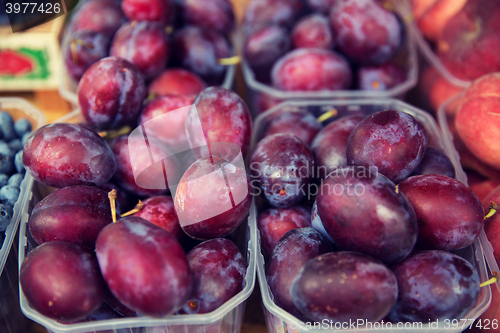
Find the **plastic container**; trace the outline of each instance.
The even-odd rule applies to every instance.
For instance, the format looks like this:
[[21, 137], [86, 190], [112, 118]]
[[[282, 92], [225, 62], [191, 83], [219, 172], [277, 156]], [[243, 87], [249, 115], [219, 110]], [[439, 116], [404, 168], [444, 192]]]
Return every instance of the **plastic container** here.
[[[230, 236], [240, 250], [247, 262], [247, 269], [244, 289], [216, 310], [207, 314], [185, 315], [176, 315], [161, 319], [145, 317], [125, 318], [70, 324], [63, 324], [42, 315], [29, 306], [23, 292], [20, 290], [20, 303], [23, 313], [29, 318], [53, 332], [69, 332], [74, 333], [107, 331], [115, 333], [179, 333], [192, 332], [209, 333], [213, 332], [228, 333], [238, 333], [241, 329], [246, 301], [254, 289], [255, 283], [257, 240], [257, 234], [255, 223], [244, 223]], [[27, 193], [27, 203], [23, 206], [19, 235], [19, 270], [25, 257], [36, 245], [30, 236], [27, 227], [29, 215], [33, 208], [48, 192], [48, 188], [36, 182], [29, 174], [27, 180], [29, 189], [35, 183], [34, 190]], [[83, 120], [78, 109], [56, 121], [61, 122], [78, 123]], [[248, 221], [255, 221], [255, 210], [252, 206]]]
[[[404, 96], [405, 93], [411, 89], [417, 84], [418, 76], [418, 53], [411, 34], [407, 33], [407, 41], [405, 47], [403, 47], [398, 56], [403, 56], [403, 64], [406, 71], [407, 77], [405, 81], [385, 91], [342, 90], [330, 91], [283, 91], [256, 80], [253, 70], [248, 65], [243, 56], [242, 63], [242, 70], [247, 89], [248, 100], [252, 102], [249, 105], [256, 116], [260, 113], [266, 111], [258, 106], [258, 99], [264, 96], [278, 101], [297, 100], [311, 100], [309, 101], [340, 99], [369, 98], [398, 98]], [[241, 44], [237, 46], [242, 51], [243, 36], [243, 32], [239, 31]], [[401, 18], [405, 16], [400, 14]]]
[[[456, 152], [448, 136], [442, 134], [432, 116], [423, 111], [398, 100], [390, 99], [367, 99], [361, 100], [296, 102], [290, 101], [283, 103], [267, 111], [255, 120], [255, 130], [252, 139], [252, 147], [256, 144], [263, 134], [270, 117], [280, 112], [299, 110], [307, 110], [317, 117], [328, 110], [335, 110], [339, 113], [336, 118], [350, 114], [362, 112], [367, 115], [376, 112], [389, 109], [403, 111], [412, 115], [423, 124], [433, 145], [441, 148], [452, 160], [460, 180], [463, 179], [461, 167], [455, 158]], [[359, 332], [384, 331], [423, 333], [424, 332], [462, 332], [461, 325], [454, 329], [445, 329], [444, 323], [440, 321], [437, 328], [424, 323], [421, 327], [396, 327], [397, 324], [393, 324], [391, 329], [385, 327], [381, 329], [367, 328], [345, 329], [328, 329], [314, 328], [305, 324], [301, 321], [275, 304], [266, 280], [265, 269], [265, 259], [261, 252], [257, 254], [257, 271], [261, 292], [268, 333], [325, 331], [330, 332]], [[483, 240], [481, 236], [470, 246], [456, 253], [468, 260], [478, 271], [481, 282], [488, 280], [487, 268], [484, 259]], [[463, 317], [470, 320], [478, 318], [490, 306], [491, 296], [491, 289], [483, 286], [480, 291], [476, 305]], [[257, 222], [251, 219], [251, 223]]]
[[409, 20], [408, 27], [409, 31], [417, 45], [420, 52], [428, 63], [431, 64], [446, 81], [455, 86], [463, 89], [469, 87], [472, 82], [460, 79], [455, 76], [446, 68], [432, 48], [429, 42], [425, 39], [413, 18], [410, 0], [395, 0], [397, 1], [392, 1], [397, 10], [403, 17], [410, 18]]

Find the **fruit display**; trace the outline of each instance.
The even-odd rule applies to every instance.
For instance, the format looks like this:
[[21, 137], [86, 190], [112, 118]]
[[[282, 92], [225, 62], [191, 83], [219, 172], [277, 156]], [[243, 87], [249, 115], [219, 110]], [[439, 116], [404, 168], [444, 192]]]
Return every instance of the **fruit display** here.
[[[243, 67], [246, 84], [260, 99], [262, 95], [282, 100], [297, 99], [324, 99], [345, 97], [399, 97], [416, 84], [416, 53], [401, 16], [377, 0], [363, 1], [356, 0], [334, 1], [297, 1], [277, 0], [273, 1], [251, 0], [245, 10], [242, 27], [244, 35], [242, 53], [244, 57]], [[257, 114], [267, 110], [257, 103], [252, 109]]]
[[[422, 323], [424, 328], [467, 317], [476, 318], [486, 309], [485, 302], [488, 292], [479, 287], [487, 278], [485, 266], [466, 254], [477, 251], [485, 214], [489, 213], [471, 189], [455, 178], [455, 161], [434, 120], [429, 114], [398, 101], [348, 101], [288, 102], [257, 118], [252, 140], [253, 152], [249, 161], [250, 173], [258, 211], [257, 225], [261, 236], [261, 254], [258, 267], [260, 282], [270, 288], [261, 288], [269, 329], [295, 330], [302, 332], [312, 328], [341, 329], [343, 324], [356, 323], [355, 328], [369, 328], [376, 324], [388, 329], [404, 322]], [[319, 118], [323, 127], [313, 140], [313, 146], [303, 144], [303, 151], [297, 150], [292, 134], [267, 134], [267, 129], [287, 112]], [[294, 190], [301, 195], [294, 201], [286, 202]], [[293, 118], [296, 127], [307, 127]], [[312, 154], [312, 162], [305, 159]], [[279, 143], [286, 138], [290, 143]], [[278, 307], [287, 312], [277, 312]]]

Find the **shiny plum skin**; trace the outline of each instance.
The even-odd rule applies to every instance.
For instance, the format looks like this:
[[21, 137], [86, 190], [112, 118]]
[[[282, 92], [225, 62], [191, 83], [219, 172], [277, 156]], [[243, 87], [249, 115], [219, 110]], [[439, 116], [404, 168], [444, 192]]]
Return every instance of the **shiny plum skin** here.
[[360, 68], [357, 73], [358, 86], [360, 90], [373, 91], [384, 91], [392, 88], [402, 83], [406, 80], [406, 73], [404, 69], [392, 63], [387, 63], [382, 65], [370, 66], [365, 66]]
[[[191, 108], [186, 121], [186, 131], [191, 148], [201, 147], [211, 143], [232, 143], [240, 147], [242, 155], [245, 156], [249, 147], [252, 129], [252, 122], [250, 112], [244, 101], [235, 93], [227, 89], [220, 87], [209, 87], [200, 93], [195, 101], [196, 108]], [[199, 129], [200, 122], [203, 130], [203, 134]]]
[[368, 255], [387, 264], [391, 264], [401, 261], [409, 255], [416, 243], [418, 230], [417, 218], [410, 202], [404, 195], [396, 190], [396, 186], [389, 179], [373, 170], [362, 167], [348, 167], [338, 169], [330, 174], [321, 185], [317, 199], [318, 212], [324, 227], [336, 244], [343, 250], [360, 252]]
[[198, 26], [206, 30], [214, 30], [224, 35], [229, 35], [233, 30], [235, 26], [235, 17], [232, 5], [229, 0], [206, 0], [202, 1], [196, 0], [180, 0], [180, 4], [184, 18], [187, 24], [190, 24]]
[[294, 48], [311, 48], [332, 49], [335, 43], [335, 39], [328, 20], [325, 16], [318, 14], [312, 14], [301, 19], [294, 27], [291, 33], [291, 39]]
[[217, 156], [213, 156], [209, 158], [200, 158], [185, 172], [177, 188], [174, 202], [177, 215], [181, 226], [185, 233], [193, 238], [203, 240], [214, 238], [223, 237], [234, 231], [243, 221], [249, 212], [251, 200], [248, 176], [243, 169]]
[[108, 56], [111, 39], [108, 35], [88, 30], [80, 30], [71, 35], [63, 50], [63, 56], [68, 75], [76, 81], [79, 81], [82, 76], [89, 67], [99, 60]]
[[292, 134], [296, 136], [308, 145], [311, 145], [312, 140], [313, 140], [322, 127], [320, 122], [309, 112], [305, 111], [299, 111], [297, 112], [285, 112], [275, 118], [270, 122], [264, 135], [265, 136], [282, 133]]
[[[145, 126], [148, 137], [153, 137], [157, 140], [168, 145], [168, 146], [177, 150], [182, 151], [189, 149], [189, 145], [186, 133], [186, 119], [188, 115], [188, 110], [183, 111], [178, 109], [192, 105], [195, 100], [193, 96], [179, 95], [164, 95], [154, 99], [145, 106], [138, 121]], [[169, 116], [161, 116], [167, 114]]]
[[448, 252], [435, 250], [436, 251], [423, 251], [412, 256], [397, 265], [393, 269], [398, 282], [399, 291], [397, 303], [388, 317], [395, 322], [410, 322], [414, 321], [425, 322], [448, 319], [461, 319], [475, 304], [480, 288], [480, 280], [476, 269], [466, 260], [454, 254]]
[[60, 188], [73, 185], [93, 185], [98, 186], [108, 181], [113, 175], [116, 169], [115, 159], [109, 146], [99, 135], [79, 125], [57, 123], [44, 126], [34, 131], [26, 141], [23, 151], [23, 162], [26, 169], [35, 179], [47, 185]]
[[273, 207], [282, 208], [291, 207], [301, 202], [305, 197], [313, 178], [314, 160], [312, 153], [306, 145], [294, 135], [286, 134], [275, 134], [264, 138], [256, 146], [250, 160], [250, 165], [252, 181], [252, 188], [259, 187], [259, 191]]
[[158, 226], [172, 234], [180, 243], [184, 235], [175, 212], [173, 197], [167, 196], [153, 196], [143, 201], [144, 206], [140, 211], [133, 214], [133, 216], [140, 217]]
[[84, 246], [92, 250], [95, 248], [95, 241], [100, 230], [112, 221], [110, 204], [107, 193], [97, 188], [86, 186], [70, 186], [58, 190], [47, 196], [34, 207], [29, 219], [28, 226], [33, 239], [39, 244], [52, 241], [62, 241], [76, 244]]
[[331, 8], [337, 0], [306, 0], [307, 5], [315, 12], [321, 13], [327, 15], [329, 14]]
[[291, 294], [294, 305], [306, 316], [315, 321], [326, 319], [336, 322], [346, 322], [362, 319], [372, 322], [378, 321], [387, 315], [396, 302], [398, 294], [398, 287], [396, 278], [393, 272], [380, 262], [364, 254], [346, 251], [347, 252], [333, 252], [321, 255], [311, 260], [305, 264], [294, 281], [291, 288]]
[[135, 311], [146, 316], [157, 317], [164, 317], [179, 310], [188, 298], [191, 288], [191, 278], [188, 262], [181, 246], [174, 236], [162, 229], [139, 217], [129, 216], [109, 225], [102, 230], [97, 238], [96, 247], [97, 258], [104, 278], [110, 290], [117, 299], [126, 306]]
[[[168, 192], [168, 186], [164, 177], [164, 173], [162, 163], [157, 162], [151, 166], [151, 159], [148, 151], [145, 151], [143, 146], [138, 144], [137, 140], [131, 140], [126, 136], [121, 136], [110, 141], [110, 146], [114, 154], [117, 166], [116, 172], [113, 178], [115, 182], [128, 192], [140, 196], [162, 195]], [[149, 139], [149, 148], [154, 156], [170, 156], [169, 151], [162, 145], [153, 139]], [[171, 158], [164, 159], [167, 177], [170, 175], [178, 175], [179, 169], [178, 162]], [[147, 187], [138, 186], [133, 172], [132, 159], [135, 166], [145, 170], [140, 176], [143, 184], [147, 185]], [[132, 151], [133, 156], [129, 155]]]
[[348, 165], [356, 165], [368, 167], [376, 167], [380, 173], [387, 177], [392, 181], [396, 183], [404, 179], [411, 174], [421, 161], [424, 156], [428, 141], [426, 131], [422, 124], [409, 114], [405, 112], [390, 110], [376, 113], [366, 118], [362, 121], [352, 130], [347, 147], [346, 154]]
[[433, 147], [428, 146], [423, 158], [419, 165], [416, 167], [412, 175], [419, 175], [436, 174], [449, 177], [451, 178], [455, 178], [455, 168], [449, 157], [439, 150]]
[[165, 70], [161, 75], [151, 82], [148, 89], [149, 95], [154, 94], [155, 97], [166, 95], [189, 95], [196, 96], [207, 87], [206, 83], [201, 78], [195, 74], [186, 70], [178, 68]]
[[123, 59], [114, 57], [107, 57], [93, 64], [85, 73], [82, 77], [79, 83], [77, 93], [82, 115], [89, 125], [104, 129], [115, 128], [132, 123], [136, 120], [140, 113], [142, 105], [146, 92], [144, 78], [135, 66]]
[[340, 167], [347, 166], [346, 150], [350, 134], [357, 124], [365, 118], [359, 115], [349, 116], [343, 117], [329, 124], [320, 131], [315, 137], [311, 145], [311, 148], [314, 155], [318, 171], [318, 175], [317, 176], [323, 179], [331, 172]]
[[484, 212], [480, 201], [470, 188], [455, 179], [439, 175], [420, 175], [408, 178], [399, 184], [399, 189], [408, 198], [415, 210], [419, 226], [417, 246], [424, 249], [451, 250], [457, 250], [472, 244], [484, 225]]
[[244, 280], [246, 272], [246, 262], [235, 244], [229, 240], [222, 238], [217, 238], [203, 242], [188, 252], [186, 256], [189, 263], [193, 281], [192, 290], [187, 303], [183, 308], [184, 312], [192, 314], [195, 313], [207, 313], [215, 310], [242, 290], [244, 286]]
[[301, 206], [296, 206], [288, 208], [271, 208], [258, 215], [257, 225], [260, 233], [262, 249], [265, 255], [271, 255], [271, 254], [282, 237], [286, 232], [293, 229], [311, 227], [311, 214], [307, 209]]
[[330, 20], [334, 33], [337, 37], [337, 46], [341, 52], [353, 61], [364, 64], [381, 64], [386, 62], [393, 58], [397, 52], [402, 42], [402, 30], [398, 19], [394, 13], [385, 9], [381, 4], [374, 0], [342, 0], [336, 2], [333, 6], [330, 12]]
[[29, 253], [22, 264], [20, 270], [19, 281], [23, 292], [30, 306], [43, 315], [62, 322], [76, 321], [85, 318], [99, 308], [106, 293], [106, 285], [100, 273], [96, 258], [90, 250], [75, 244], [55, 241], [42, 244]]
[[224, 36], [212, 30], [205, 30], [195, 26], [186, 26], [174, 34], [174, 45], [176, 60], [179, 65], [188, 70], [197, 74], [209, 83], [220, 83], [226, 71], [226, 67], [218, 63], [218, 59], [230, 57], [230, 46]]
[[174, 0], [123, 0], [121, 4], [122, 10], [130, 21], [142, 21], [159, 22], [166, 25], [171, 24], [174, 18], [175, 10]]
[[122, 11], [121, 10], [119, 1], [114, 0], [91, 0], [84, 3], [78, 11], [74, 15], [70, 24], [69, 32], [71, 33], [82, 30], [90, 30], [96, 32], [105, 34], [111, 37], [126, 20]]
[[291, 42], [288, 31], [284, 28], [276, 24], [266, 24], [250, 30], [245, 40], [243, 53], [244, 53], [245, 60], [252, 69], [253, 69], [258, 80], [266, 82], [270, 79], [270, 71], [275, 62], [287, 53], [291, 48]]
[[245, 9], [244, 20], [244, 27], [251, 28], [261, 23], [270, 23], [277, 24], [281, 26], [291, 28], [297, 17], [298, 18], [304, 7], [301, 0], [252, 0]]
[[325, 229], [320, 217], [319, 217], [317, 205], [317, 201], [315, 201], [312, 208], [311, 213], [311, 227], [318, 231], [323, 235], [331, 242], [332, 246], [335, 250], [338, 250], [338, 247]]
[[167, 63], [170, 55], [170, 47], [168, 37], [165, 31], [165, 27], [162, 23], [144, 21], [138, 22], [134, 21], [125, 23], [117, 32], [113, 39], [110, 51], [110, 55], [116, 57], [125, 59], [135, 65], [141, 73], [147, 79], [154, 77], [163, 70]]
[[317, 231], [311, 228], [307, 228], [294, 229], [287, 231], [277, 245], [272, 253], [266, 272], [266, 276], [269, 287], [274, 297], [275, 304], [299, 318], [305, 319], [303, 314], [297, 309], [293, 303], [290, 291], [293, 282], [302, 267], [310, 260], [322, 254], [327, 253], [332, 251], [329, 241]]
[[274, 64], [271, 74], [272, 85], [278, 89], [286, 91], [311, 91], [334, 90], [340, 90], [349, 88], [352, 78], [352, 73], [349, 65], [342, 56], [332, 51], [328, 50], [308, 48], [301, 48], [288, 53]]

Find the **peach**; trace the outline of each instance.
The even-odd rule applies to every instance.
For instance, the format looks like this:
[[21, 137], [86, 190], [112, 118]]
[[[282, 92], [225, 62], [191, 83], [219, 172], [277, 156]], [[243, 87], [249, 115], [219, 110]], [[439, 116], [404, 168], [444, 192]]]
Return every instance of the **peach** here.
[[439, 74], [433, 66], [428, 66], [421, 72], [417, 87], [417, 89], [419, 96], [419, 103], [422, 103], [422, 107], [433, 113], [435, 113], [439, 107], [441, 105], [448, 100], [462, 91], [463, 90], [449, 83], [442, 77]]
[[456, 130], [466, 147], [480, 160], [493, 168], [500, 169], [500, 156], [498, 153], [500, 150], [500, 87], [500, 73], [493, 73], [482, 77], [474, 82], [467, 92], [460, 106], [455, 118], [455, 124]]
[[413, 16], [417, 19], [421, 18], [422, 16], [430, 7], [434, 5], [438, 0], [412, 0], [411, 3]]
[[[474, 171], [467, 170], [466, 172], [468, 179], [468, 184], [472, 191], [474, 192], [482, 203], [487, 196], [487, 195], [491, 193], [496, 187], [500, 186], [500, 179], [486, 178]], [[486, 212], [489, 207], [484, 207]]]
[[443, 29], [447, 22], [461, 10], [467, 1], [468, 0], [439, 0], [432, 3], [418, 20], [418, 25], [424, 36], [429, 40], [434, 42], [437, 41]]

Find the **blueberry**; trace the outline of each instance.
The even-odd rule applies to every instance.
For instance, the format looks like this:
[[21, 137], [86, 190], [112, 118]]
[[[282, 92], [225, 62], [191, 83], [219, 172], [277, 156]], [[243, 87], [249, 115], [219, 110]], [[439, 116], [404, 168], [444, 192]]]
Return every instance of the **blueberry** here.
[[26, 119], [25, 118], [21, 118], [14, 123], [14, 131], [18, 138], [20, 138], [26, 133], [31, 131], [32, 130], [32, 126], [30, 122]]
[[13, 209], [11, 205], [7, 204], [0, 204], [0, 231], [2, 232], [6, 230], [10, 223], [12, 219], [13, 213]]
[[18, 173], [17, 173], [13, 175], [8, 179], [7, 185], [13, 186], [17, 188], [20, 188], [21, 183], [24, 178], [24, 174]]
[[5, 174], [0, 174], [0, 187], [2, 187], [6, 185], [7, 185], [7, 184], [9, 177]]
[[14, 161], [15, 165], [15, 169], [16, 169], [18, 173], [23, 173], [25, 172], [25, 168], [23, 162], [23, 152], [21, 149], [15, 156]]
[[9, 141], [15, 138], [14, 123], [12, 118], [10, 114], [4, 111], [0, 112], [0, 130], [3, 134], [3, 138], [5, 141]]
[[19, 189], [13, 186], [7, 185], [0, 188], [0, 199], [3, 203], [7, 203], [13, 206], [17, 201], [19, 197], [20, 191]]
[[25, 133], [22, 137], [21, 141], [23, 146], [25, 145], [26, 141], [31, 134], [31, 132], [26, 132], [28, 133]]
[[8, 145], [12, 148], [13, 151], [17, 152], [23, 149], [23, 145], [21, 141], [22, 140], [17, 138], [11, 141], [10, 141]]
[[15, 165], [14, 164], [14, 160], [15, 152], [11, 149], [9, 145], [4, 143], [2, 145], [0, 142], [0, 173], [9, 174], [11, 174], [14, 170]]

